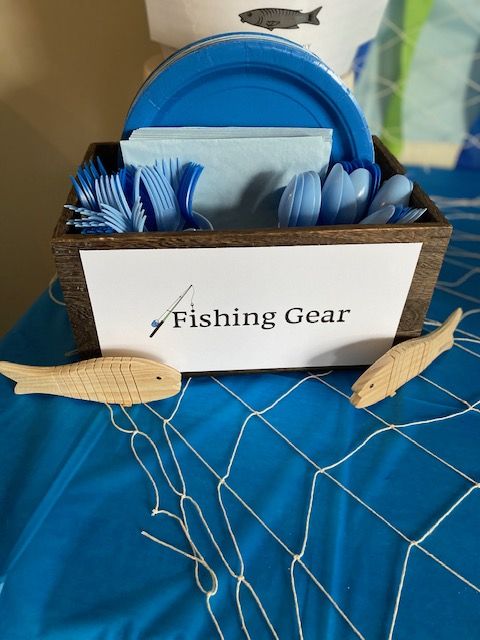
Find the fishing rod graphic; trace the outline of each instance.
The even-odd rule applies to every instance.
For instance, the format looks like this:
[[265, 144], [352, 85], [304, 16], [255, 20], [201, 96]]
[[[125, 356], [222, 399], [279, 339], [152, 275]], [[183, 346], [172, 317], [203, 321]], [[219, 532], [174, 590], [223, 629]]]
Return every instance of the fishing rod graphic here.
[[191, 289], [193, 289], [193, 284], [190, 284], [184, 292], [168, 307], [160, 317], [152, 322], [152, 326], [155, 326], [149, 337], [152, 338], [165, 322], [170, 315], [178, 305]]

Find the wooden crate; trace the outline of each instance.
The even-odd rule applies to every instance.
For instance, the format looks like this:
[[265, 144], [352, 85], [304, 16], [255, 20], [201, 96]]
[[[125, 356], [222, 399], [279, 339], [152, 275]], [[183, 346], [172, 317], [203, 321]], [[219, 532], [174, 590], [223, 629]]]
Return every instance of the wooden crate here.
[[[100, 355], [99, 343], [79, 252], [81, 250], [149, 249], [168, 248], [256, 247], [269, 246], [365, 244], [422, 242], [422, 247], [416, 269], [395, 338], [395, 342], [418, 336], [421, 330], [451, 233], [451, 226], [428, 196], [415, 184], [411, 201], [412, 207], [427, 207], [427, 213], [417, 223], [402, 225], [341, 225], [282, 229], [276, 228], [216, 231], [199, 233], [155, 232], [101, 235], [82, 235], [64, 223], [73, 215], [71, 211], [63, 209], [52, 238], [52, 246], [57, 270], [79, 354], [85, 358]], [[99, 155], [108, 170], [115, 170], [120, 156], [118, 143], [93, 143], [88, 149], [84, 161]], [[384, 180], [396, 173], [405, 173], [404, 168], [378, 139], [374, 138], [376, 160], [381, 167]], [[69, 194], [67, 202], [73, 204], [77, 201], [73, 188]]]

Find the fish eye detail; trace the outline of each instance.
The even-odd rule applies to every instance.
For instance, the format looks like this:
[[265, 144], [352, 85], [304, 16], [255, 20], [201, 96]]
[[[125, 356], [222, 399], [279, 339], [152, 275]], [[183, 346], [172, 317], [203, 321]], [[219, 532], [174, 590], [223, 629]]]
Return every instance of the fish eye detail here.
[[181, 373], [174, 368], [156, 361], [138, 357], [114, 356], [107, 356], [80, 361], [72, 364], [41, 368], [22, 365], [0, 361], [0, 374], [11, 377], [16, 383], [15, 393], [20, 394], [40, 393], [101, 403], [120, 405], [125, 407], [159, 400], [177, 395], [181, 388]]
[[369, 387], [370, 389], [374, 387], [374, 383], [373, 383], [372, 384], [371, 383]]

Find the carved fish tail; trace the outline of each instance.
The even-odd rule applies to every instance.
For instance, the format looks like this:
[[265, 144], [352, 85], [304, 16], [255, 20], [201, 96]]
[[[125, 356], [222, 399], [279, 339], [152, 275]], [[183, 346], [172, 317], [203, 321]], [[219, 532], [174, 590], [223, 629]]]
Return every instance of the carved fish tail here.
[[30, 377], [34, 377], [39, 374], [37, 373], [39, 368], [26, 365], [21, 365], [12, 363], [5, 361], [0, 361], [0, 373], [12, 380], [19, 382], [26, 378]]
[[318, 18], [318, 14], [322, 8], [322, 6], [320, 6], [308, 13], [308, 18], [306, 22], [309, 24], [315, 25], [319, 25], [320, 23], [319, 19]]
[[428, 339], [429, 341], [436, 342], [438, 346], [438, 354], [439, 354], [451, 348], [454, 342], [454, 333], [462, 318], [463, 311], [460, 307], [454, 311], [440, 327], [429, 334]]

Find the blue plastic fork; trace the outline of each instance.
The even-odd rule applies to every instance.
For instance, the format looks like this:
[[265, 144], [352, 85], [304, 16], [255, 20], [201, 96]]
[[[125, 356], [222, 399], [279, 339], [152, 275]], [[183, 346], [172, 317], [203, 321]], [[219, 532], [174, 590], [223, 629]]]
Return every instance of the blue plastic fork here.
[[175, 206], [175, 195], [170, 186], [170, 191], [168, 192], [163, 188], [166, 178], [160, 173], [152, 169], [152, 167], [146, 166], [143, 171], [143, 175], [148, 179], [155, 193], [161, 207], [164, 209]]
[[120, 169], [118, 172], [120, 183], [122, 189], [129, 206], [132, 206], [136, 199], [134, 192], [134, 186], [136, 173], [141, 169], [139, 167], [135, 167], [131, 165], [127, 165]]
[[127, 215], [131, 214], [132, 209], [127, 201], [126, 197], [121, 184], [119, 175], [117, 174], [110, 176], [105, 178], [107, 182], [110, 181], [110, 187], [112, 199], [116, 202], [116, 207], [124, 211]]
[[159, 166], [149, 167], [146, 168], [154, 181], [158, 193], [163, 203], [164, 209], [163, 216], [164, 226], [165, 230], [177, 230], [183, 227], [183, 223], [177, 196], [173, 186], [178, 179], [178, 167], [173, 160], [171, 162], [171, 179], [173, 184], [170, 183]]
[[182, 220], [179, 207], [176, 196], [171, 186], [159, 168], [151, 167], [142, 167], [141, 179], [153, 207], [154, 211], [157, 231], [174, 231], [178, 229]]
[[133, 179], [133, 188], [134, 200], [130, 207], [124, 192], [119, 174], [107, 175], [100, 174], [93, 181], [97, 207], [75, 207], [68, 204], [68, 208], [80, 214], [82, 218], [69, 221], [70, 224], [79, 228], [92, 230], [105, 227], [109, 227], [112, 231], [120, 232], [137, 231], [144, 231], [146, 216], [139, 195], [139, 178], [141, 170], [139, 168], [135, 173]]
[[140, 181], [139, 188], [141, 192], [141, 198], [147, 208], [147, 212], [151, 208], [153, 215], [153, 224], [155, 229], [159, 231], [159, 224], [162, 219], [161, 212], [163, 208], [160, 202], [157, 194], [151, 183], [151, 179], [143, 166], [142, 168], [139, 180]]
[[70, 176], [71, 181], [73, 185], [81, 206], [88, 208], [93, 209], [97, 208], [98, 204], [95, 196], [92, 190], [81, 174], [77, 173], [77, 177]]
[[176, 194], [177, 194], [181, 175], [181, 166], [179, 158], [170, 158], [168, 159], [162, 159], [161, 162], [158, 160], [156, 161], [155, 168], [163, 174], [169, 183]]
[[95, 180], [102, 175], [108, 175], [100, 158], [98, 156], [87, 163], [78, 167], [76, 177], [70, 176], [71, 181], [73, 185], [81, 207], [98, 210], [98, 203], [95, 196]]
[[180, 207], [180, 211], [186, 221], [186, 226], [197, 229], [199, 225], [192, 214], [193, 208], [193, 196], [195, 188], [204, 167], [198, 163], [190, 162], [186, 166], [182, 174], [178, 190], [178, 202]]

